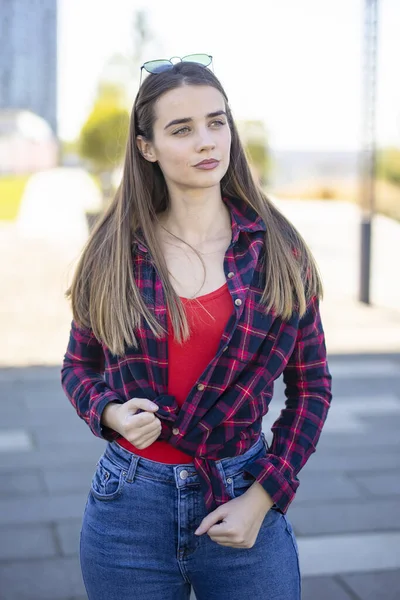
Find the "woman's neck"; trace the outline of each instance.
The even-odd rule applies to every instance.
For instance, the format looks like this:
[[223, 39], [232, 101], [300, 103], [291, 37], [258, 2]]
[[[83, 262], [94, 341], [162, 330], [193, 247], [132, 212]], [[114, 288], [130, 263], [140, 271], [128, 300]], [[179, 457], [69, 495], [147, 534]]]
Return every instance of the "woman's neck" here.
[[176, 236], [195, 246], [210, 240], [217, 238], [231, 230], [231, 219], [229, 210], [225, 203], [220, 199], [210, 198], [195, 202], [193, 202], [182, 199], [176, 200], [171, 202], [169, 208], [165, 212], [158, 214], [158, 222], [163, 229]]

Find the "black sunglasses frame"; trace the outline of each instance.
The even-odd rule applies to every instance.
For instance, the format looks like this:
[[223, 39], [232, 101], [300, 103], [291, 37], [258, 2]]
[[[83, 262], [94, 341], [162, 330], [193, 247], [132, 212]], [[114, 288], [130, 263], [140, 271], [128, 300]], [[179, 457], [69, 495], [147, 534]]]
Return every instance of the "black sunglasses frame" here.
[[[180, 62], [193, 62], [205, 68], [209, 68], [210, 64], [213, 71], [213, 56], [206, 54], [199, 53], [197, 54], [193, 54], [182, 57], [174, 56], [169, 59], [158, 59], [147, 61], [141, 66], [140, 71], [140, 80], [139, 87], [140, 87], [142, 80], [143, 69], [152, 74], [156, 74], [172, 68], [177, 63], [173, 63], [172, 59], [176, 58]], [[164, 63], [165, 68], [160, 71], [152, 70], [149, 67], [150, 64], [159, 62]], [[195, 60], [188, 60], [192, 57], [196, 57], [197, 56], [203, 56], [209, 59], [208, 64], [204, 64]]]

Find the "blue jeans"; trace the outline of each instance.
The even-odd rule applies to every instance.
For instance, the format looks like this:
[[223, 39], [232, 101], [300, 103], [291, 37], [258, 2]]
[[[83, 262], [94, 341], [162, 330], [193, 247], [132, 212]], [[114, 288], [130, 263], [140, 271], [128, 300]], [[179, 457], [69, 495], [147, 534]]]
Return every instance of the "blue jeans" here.
[[[266, 515], [253, 548], [237, 548], [219, 545], [206, 534], [197, 537], [194, 532], [207, 513], [197, 476], [192, 463], [172, 465], [141, 458], [113, 442], [108, 444], [98, 463], [91, 485], [83, 517], [80, 546], [80, 555], [82, 574], [89, 600], [189, 600], [192, 586], [197, 600], [300, 600], [300, 578], [297, 543], [289, 520], [276, 509], [271, 509]], [[226, 479], [229, 495], [233, 498], [242, 495], [255, 480], [243, 477], [243, 468], [249, 459], [265, 455], [267, 448], [266, 437], [262, 433], [257, 442], [245, 453], [240, 456], [222, 459], [216, 463]]]

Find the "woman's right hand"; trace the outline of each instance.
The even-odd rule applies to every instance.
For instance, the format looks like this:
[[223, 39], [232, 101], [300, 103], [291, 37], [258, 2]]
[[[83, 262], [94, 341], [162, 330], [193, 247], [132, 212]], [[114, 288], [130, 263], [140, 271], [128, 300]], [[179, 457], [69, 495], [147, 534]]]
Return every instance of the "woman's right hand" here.
[[[136, 447], [140, 449], [146, 448], [156, 441], [160, 435], [161, 431], [161, 420], [153, 414], [159, 407], [154, 403], [147, 399], [139, 398], [133, 398], [122, 404], [111, 402], [105, 408], [102, 414], [102, 423], [107, 426], [116, 431]], [[138, 409], [142, 409], [146, 412], [137, 413]]]

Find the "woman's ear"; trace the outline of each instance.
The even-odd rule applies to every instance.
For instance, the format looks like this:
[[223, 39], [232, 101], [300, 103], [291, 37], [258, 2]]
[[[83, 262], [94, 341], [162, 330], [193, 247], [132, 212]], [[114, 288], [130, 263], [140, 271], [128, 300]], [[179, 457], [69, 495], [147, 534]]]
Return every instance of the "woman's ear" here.
[[147, 139], [140, 135], [136, 137], [137, 146], [140, 153], [145, 159], [151, 162], [156, 162], [157, 160], [153, 146]]

